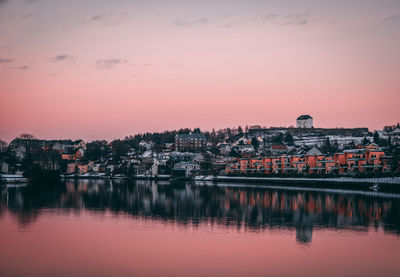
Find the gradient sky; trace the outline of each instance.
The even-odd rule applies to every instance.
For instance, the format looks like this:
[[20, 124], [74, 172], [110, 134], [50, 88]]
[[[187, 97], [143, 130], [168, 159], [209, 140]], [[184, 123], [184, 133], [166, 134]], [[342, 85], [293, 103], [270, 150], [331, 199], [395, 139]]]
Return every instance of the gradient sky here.
[[249, 125], [284, 126], [294, 125], [297, 116], [305, 113], [313, 115], [315, 127], [367, 127], [377, 129], [400, 121], [400, 0], [274, 1], [238, 0], [203, 1], [179, 0], [0, 0], [0, 138], [9, 141], [23, 132], [29, 132], [41, 138], [113, 139], [140, 132], [191, 127], [207, 129]]

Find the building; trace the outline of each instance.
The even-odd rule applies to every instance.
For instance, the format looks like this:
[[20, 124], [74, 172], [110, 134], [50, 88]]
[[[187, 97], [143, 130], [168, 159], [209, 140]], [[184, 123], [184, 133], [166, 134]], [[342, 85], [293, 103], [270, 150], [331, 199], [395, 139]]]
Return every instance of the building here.
[[[177, 176], [186, 177], [190, 177], [200, 170], [200, 165], [190, 162], [179, 162], [174, 165], [173, 171], [173, 175]], [[182, 174], [177, 173], [179, 172], [182, 172]]]
[[255, 151], [254, 146], [251, 144], [241, 144], [237, 146], [237, 149], [239, 153], [251, 153]]
[[79, 175], [82, 175], [88, 173], [88, 166], [87, 164], [85, 165], [79, 165], [77, 166]]
[[336, 153], [332, 156], [328, 156], [323, 154], [319, 154], [319, 151], [313, 151], [309, 154], [289, 156], [285, 155], [274, 157], [259, 157], [241, 158], [234, 160], [227, 164], [225, 170], [226, 174], [263, 174], [267, 175], [272, 173], [277, 174], [344, 174], [367, 173], [383, 173], [392, 171], [392, 158], [386, 155], [382, 149], [352, 149], [350, 150], [345, 150], [341, 153]]
[[180, 151], [188, 151], [195, 152], [199, 151], [204, 150], [207, 142], [206, 139], [202, 133], [191, 133], [187, 134], [177, 134], [175, 137], [175, 150]]
[[314, 146], [315, 147], [313, 147], [305, 153], [307, 154], [305, 155], [322, 155], [322, 153], [319, 149]]
[[72, 174], [76, 172], [77, 164], [75, 163], [70, 163], [68, 164], [67, 165], [67, 169], [66, 173], [68, 174]]
[[297, 128], [313, 128], [313, 118], [309, 115], [302, 115], [298, 117], [296, 122]]
[[231, 149], [231, 145], [226, 143], [222, 143], [218, 145], [218, 149], [222, 155], [228, 155], [230, 153]]
[[273, 144], [272, 146], [271, 144], [270, 150], [273, 155], [280, 155], [284, 153], [287, 153], [287, 146], [283, 144]]
[[0, 162], [0, 173], [6, 174], [9, 173], [9, 164], [3, 161], [4, 162]]
[[139, 147], [144, 150], [147, 151], [152, 149], [153, 148], [153, 144], [151, 142], [147, 142], [143, 140], [139, 142]]

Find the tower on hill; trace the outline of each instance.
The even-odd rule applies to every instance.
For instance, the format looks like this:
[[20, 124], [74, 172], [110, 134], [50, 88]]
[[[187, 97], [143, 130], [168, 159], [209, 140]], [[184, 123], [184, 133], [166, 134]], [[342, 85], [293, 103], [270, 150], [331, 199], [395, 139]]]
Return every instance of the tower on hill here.
[[297, 128], [313, 128], [313, 118], [309, 115], [302, 115], [298, 117], [296, 122]]

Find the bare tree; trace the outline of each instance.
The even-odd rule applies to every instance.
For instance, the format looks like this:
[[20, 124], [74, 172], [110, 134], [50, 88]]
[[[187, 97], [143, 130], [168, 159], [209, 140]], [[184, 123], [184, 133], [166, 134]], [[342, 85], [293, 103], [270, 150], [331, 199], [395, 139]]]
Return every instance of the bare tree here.
[[4, 141], [0, 139], [0, 152], [6, 151], [5, 150], [7, 147], [7, 143]]
[[29, 140], [37, 139], [36, 138], [34, 135], [28, 133], [24, 133], [20, 135], [19, 138]]

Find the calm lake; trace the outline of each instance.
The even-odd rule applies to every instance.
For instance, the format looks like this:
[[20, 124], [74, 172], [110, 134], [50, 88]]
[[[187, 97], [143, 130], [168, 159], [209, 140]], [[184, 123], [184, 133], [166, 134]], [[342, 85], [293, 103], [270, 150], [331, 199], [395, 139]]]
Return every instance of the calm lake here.
[[0, 276], [340, 276], [400, 276], [400, 192], [383, 192], [334, 190], [326, 191], [284, 187], [259, 187], [242, 184], [197, 185], [185, 183], [171, 186], [168, 182], [116, 180], [80, 180], [65, 180], [60, 187], [45, 190], [19, 187], [2, 188], [0, 202]]

